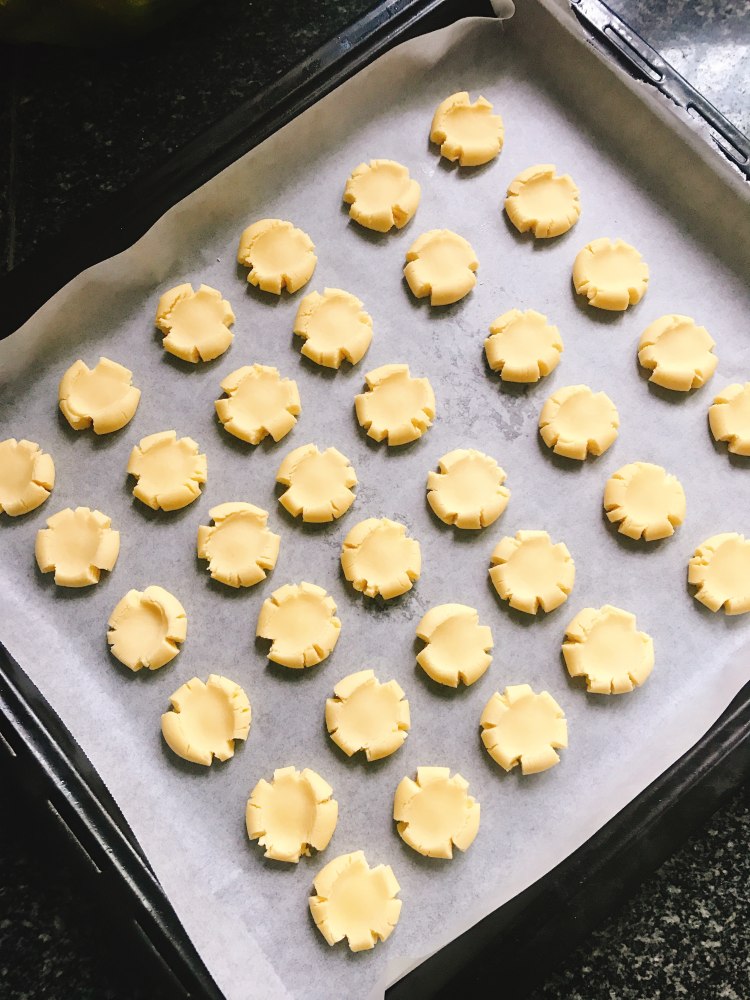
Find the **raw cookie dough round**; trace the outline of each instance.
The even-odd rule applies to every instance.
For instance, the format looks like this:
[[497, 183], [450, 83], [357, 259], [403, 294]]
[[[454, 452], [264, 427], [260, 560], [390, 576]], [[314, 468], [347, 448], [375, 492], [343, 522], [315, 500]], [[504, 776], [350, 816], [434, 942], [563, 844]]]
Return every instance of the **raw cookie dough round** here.
[[573, 588], [575, 577], [575, 567], [573, 559], [564, 543], [553, 544], [548, 532], [521, 530], [513, 537], [506, 536], [498, 543], [491, 556], [490, 577], [498, 595], [512, 607], [529, 614], [536, 614], [539, 608], [549, 613], [566, 601]]
[[617, 438], [619, 425], [619, 415], [611, 399], [603, 392], [595, 393], [584, 384], [559, 388], [545, 402], [539, 417], [540, 434], [546, 445], [557, 454], [572, 459], [583, 461], [590, 454], [596, 456], [603, 454]]
[[53, 461], [50, 455], [42, 451], [38, 444], [24, 439], [18, 440], [10, 438], [0, 442], [0, 513], [5, 513], [13, 517], [25, 514], [39, 507], [49, 497], [55, 481], [55, 470]]
[[40, 571], [45, 573], [54, 571], [54, 581], [59, 586], [77, 588], [99, 583], [100, 570], [112, 571], [119, 555], [120, 539], [119, 531], [111, 529], [111, 519], [97, 510], [93, 511], [87, 507], [79, 507], [74, 510], [68, 507], [47, 519], [47, 528], [36, 532], [35, 555]]
[[229, 328], [235, 321], [235, 316], [228, 301], [224, 299], [218, 290], [202, 284], [196, 293], [190, 283], [183, 283], [169, 290], [160, 297], [156, 314], [156, 327], [165, 334], [162, 346], [169, 353], [187, 362], [210, 361], [222, 355], [232, 343], [234, 336]]
[[434, 513], [445, 523], [463, 529], [480, 529], [494, 523], [506, 508], [510, 497], [510, 490], [503, 485], [507, 474], [492, 457], [473, 449], [457, 449], [442, 456], [438, 463], [439, 472], [429, 471], [427, 483], [427, 500]]
[[308, 235], [288, 222], [276, 219], [263, 219], [247, 227], [241, 235], [237, 259], [240, 264], [250, 269], [246, 281], [265, 291], [280, 295], [283, 288], [292, 294], [309, 281], [314, 271], [317, 261], [314, 244]]
[[610, 522], [619, 523], [619, 532], [633, 539], [651, 541], [671, 536], [684, 521], [686, 509], [686, 500], [683, 488], [676, 476], [669, 474], [660, 466], [643, 462], [635, 462], [620, 468], [608, 480], [605, 487], [603, 505]]
[[485, 706], [480, 721], [482, 742], [492, 758], [508, 772], [520, 762], [523, 775], [544, 771], [559, 763], [559, 755], [554, 751], [567, 747], [567, 725], [563, 710], [547, 691], [536, 694], [528, 684], [507, 687], [502, 695], [495, 691]]
[[431, 124], [430, 141], [439, 145], [441, 155], [451, 161], [458, 161], [462, 167], [482, 165], [494, 159], [502, 149], [504, 140], [504, 129], [501, 115], [492, 115], [493, 105], [480, 95], [472, 105], [468, 92], [458, 92], [445, 99], [436, 110]]
[[325, 288], [322, 296], [317, 292], [310, 293], [301, 300], [294, 323], [294, 333], [304, 339], [301, 353], [320, 366], [338, 369], [345, 359], [353, 366], [362, 359], [371, 344], [373, 322], [371, 316], [365, 311], [361, 300], [349, 292], [334, 288]]
[[214, 522], [213, 526], [199, 525], [197, 539], [197, 558], [208, 560], [208, 568], [213, 579], [234, 588], [253, 586], [266, 578], [266, 574], [275, 567], [280, 547], [280, 536], [272, 532], [267, 526], [268, 512], [245, 502], [229, 502], [210, 508], [209, 515]]
[[355, 589], [372, 598], [378, 595], [387, 600], [406, 593], [420, 576], [421, 568], [421, 552], [419, 542], [408, 536], [404, 525], [385, 518], [368, 518], [352, 528], [344, 539], [341, 555], [341, 563], [345, 577]]
[[150, 435], [144, 438], [132, 449], [126, 472], [138, 479], [132, 494], [151, 509], [169, 511], [183, 508], [193, 502], [201, 493], [200, 485], [207, 481], [207, 455], [199, 453], [199, 445], [190, 437], [177, 438], [175, 430]]
[[478, 680], [489, 667], [492, 657], [489, 652], [494, 644], [490, 627], [479, 624], [479, 615], [475, 609], [461, 604], [443, 604], [432, 608], [423, 616], [416, 629], [416, 635], [427, 644], [416, 656], [418, 664], [433, 681], [457, 689], [459, 681], [468, 686]]
[[247, 739], [251, 722], [251, 706], [245, 693], [239, 685], [224, 676], [211, 674], [206, 683], [195, 677], [181, 686], [170, 698], [171, 710], [161, 715], [161, 726], [164, 739], [173, 752], [184, 759], [199, 764], [210, 766], [214, 757], [223, 762], [234, 755], [234, 741]]
[[607, 604], [598, 609], [586, 608], [579, 612], [567, 626], [562, 651], [570, 677], [585, 677], [588, 692], [606, 695], [625, 693], [644, 683], [652, 671], [654, 664], [654, 650], [652, 638], [644, 632], [637, 631], [635, 615]]
[[289, 488], [278, 498], [281, 505], [294, 517], [302, 516], [302, 521], [316, 523], [329, 522], [340, 517], [349, 510], [356, 497], [351, 488], [357, 485], [357, 477], [347, 458], [333, 446], [321, 453], [315, 444], [308, 444], [295, 449], [284, 458], [277, 473], [276, 481]]
[[728, 452], [742, 456], [750, 456], [750, 381], [743, 385], [738, 383], [731, 384], [716, 396], [708, 412], [709, 422], [712, 435], [717, 442], [728, 442]]
[[397, 830], [402, 839], [419, 854], [427, 857], [452, 859], [454, 846], [463, 851], [467, 850], [477, 835], [480, 819], [480, 805], [468, 792], [468, 783], [458, 772], [451, 777], [448, 767], [418, 767], [416, 782], [407, 776], [402, 779], [395, 791], [393, 817], [397, 824]]
[[414, 216], [420, 201], [421, 189], [419, 183], [410, 177], [408, 169], [396, 161], [385, 159], [377, 159], [358, 165], [347, 180], [343, 200], [350, 205], [349, 216], [364, 227], [384, 234], [393, 227], [402, 228]]
[[350, 757], [359, 751], [364, 750], [368, 762], [384, 758], [399, 749], [405, 740], [410, 726], [409, 704], [402, 689], [394, 679], [380, 684], [372, 670], [362, 670], [343, 678], [334, 688], [334, 697], [326, 700], [325, 716], [326, 726], [331, 739]]
[[705, 328], [696, 324], [690, 317], [671, 314], [661, 317], [647, 327], [641, 336], [638, 347], [638, 359], [641, 366], [652, 371], [649, 381], [668, 389], [685, 392], [703, 386], [715, 372], [719, 360], [713, 352], [716, 343]]
[[158, 670], [179, 654], [179, 644], [185, 640], [187, 632], [186, 612], [180, 602], [164, 588], [152, 585], [143, 591], [131, 590], [120, 600], [109, 617], [107, 639], [113, 655], [122, 663], [136, 673], [140, 669]]
[[723, 609], [726, 615], [737, 615], [750, 611], [750, 541], [736, 533], [723, 533], [711, 537], [699, 545], [689, 562], [688, 582], [697, 587], [694, 597], [714, 612]]
[[569, 175], [557, 175], [555, 166], [551, 164], [540, 164], [530, 167], [518, 174], [511, 183], [508, 189], [504, 207], [509, 218], [517, 230], [522, 233], [532, 230], [536, 238], [547, 238], [559, 236], [570, 230], [579, 219], [581, 211], [579, 190]]
[[556, 326], [549, 325], [545, 316], [533, 310], [521, 311], [513, 308], [496, 319], [490, 326], [490, 336], [484, 341], [485, 353], [489, 367], [498, 373], [503, 381], [518, 383], [529, 383], [538, 381], [542, 376], [546, 376], [557, 367], [563, 348], [563, 343]]
[[276, 590], [263, 602], [257, 624], [256, 635], [272, 643], [267, 655], [269, 659], [288, 668], [297, 669], [315, 666], [327, 658], [333, 650], [339, 638], [341, 623], [336, 616], [336, 604], [323, 588], [306, 582], [298, 584], [287, 584]]
[[371, 870], [362, 851], [357, 851], [350, 854], [337, 857], [322, 869], [314, 881], [315, 895], [309, 897], [310, 910], [316, 925], [331, 947], [346, 937], [351, 951], [355, 952], [372, 949], [378, 941], [384, 941], [390, 936], [398, 921], [402, 905], [401, 900], [395, 898], [400, 889], [390, 865], [379, 865]]
[[261, 778], [253, 790], [246, 806], [246, 824], [248, 836], [251, 840], [258, 840], [259, 846], [266, 848], [264, 857], [283, 862], [298, 863], [301, 855], [311, 856], [311, 847], [320, 852], [327, 847], [337, 824], [338, 802], [332, 798], [333, 790], [317, 773], [308, 768], [300, 772], [292, 766], [275, 770], [271, 784]]
[[92, 426], [95, 434], [105, 434], [120, 430], [132, 419], [138, 407], [141, 391], [132, 385], [132, 372], [123, 366], [101, 356], [94, 369], [90, 369], [82, 360], [77, 360], [65, 373], [60, 381], [58, 393], [60, 409], [71, 427], [76, 430], [83, 430]]
[[355, 397], [355, 410], [358, 422], [371, 438], [379, 442], [386, 439], [389, 446], [403, 445], [419, 438], [430, 427], [435, 416], [435, 399], [432, 387], [427, 378], [411, 378], [408, 364], [391, 364], [379, 367], [366, 374], [367, 391]]
[[649, 268], [637, 250], [620, 239], [613, 241], [607, 238], [599, 238], [586, 245], [576, 256], [573, 268], [573, 281], [576, 292], [587, 297], [590, 305], [604, 310], [615, 311], [624, 311], [631, 305], [638, 303], [646, 292], [649, 280]]
[[476, 271], [479, 265], [475, 252], [469, 242], [458, 234], [446, 229], [428, 231], [420, 236], [407, 251], [404, 275], [413, 294], [418, 298], [430, 297], [430, 305], [437, 306], [453, 304], [467, 295], [476, 285]]
[[302, 410], [296, 381], [281, 377], [277, 368], [258, 364], [237, 369], [222, 380], [220, 386], [228, 398], [217, 399], [215, 406], [218, 417], [227, 432], [244, 441], [257, 446], [269, 434], [277, 443], [296, 425], [296, 417]]

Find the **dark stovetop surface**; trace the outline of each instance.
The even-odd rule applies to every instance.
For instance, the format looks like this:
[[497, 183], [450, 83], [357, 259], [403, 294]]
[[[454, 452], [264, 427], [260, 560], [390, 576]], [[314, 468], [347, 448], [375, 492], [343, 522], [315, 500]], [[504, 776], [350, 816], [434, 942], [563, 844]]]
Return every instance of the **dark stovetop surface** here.
[[[241, 103], [374, 4], [374, 0], [287, 0], [283, 5], [253, 0], [216, 0], [196, 7], [156, 37], [102, 52], [0, 48], [0, 137], [0, 235], [0, 268], [10, 268], [64, 224], [150, 168]], [[653, 876], [535, 995], [534, 1000], [670, 1000], [674, 998], [744, 1000], [750, 996], [750, 787], [746, 787]], [[160, 1000], [153, 986], [142, 986], [99, 903], [86, 899], [49, 829], [29, 814], [20, 791], [0, 784], [0, 999], [43, 997], [89, 1000]], [[747, 65], [750, 61], [750, 7], [741, 0], [609, 0], [614, 7], [744, 132], [750, 131], [750, 102]]]

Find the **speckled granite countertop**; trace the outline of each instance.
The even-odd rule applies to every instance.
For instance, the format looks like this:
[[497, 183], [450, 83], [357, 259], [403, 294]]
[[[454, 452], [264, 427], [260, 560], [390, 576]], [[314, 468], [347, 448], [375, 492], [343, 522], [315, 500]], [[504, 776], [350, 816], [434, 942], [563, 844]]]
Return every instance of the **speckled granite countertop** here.
[[[375, 0], [286, 0], [283, 6], [252, 0], [214, 0], [192, 10], [158, 37], [102, 53], [0, 48], [0, 268], [9, 269], [57, 229], [162, 160], [372, 6]], [[532, 1000], [720, 1000], [750, 1000], [750, 785], [730, 802], [641, 888], [638, 894], [536, 991]], [[44, 997], [81, 1000], [160, 1000], [155, 987], [142, 984], [97, 904], [82, 897], [75, 877], [60, 866], [48, 829], [36, 827], [17, 788], [0, 785], [0, 1000]], [[750, 132], [750, 4], [745, 0], [610, 0], [610, 4], [744, 132]]]

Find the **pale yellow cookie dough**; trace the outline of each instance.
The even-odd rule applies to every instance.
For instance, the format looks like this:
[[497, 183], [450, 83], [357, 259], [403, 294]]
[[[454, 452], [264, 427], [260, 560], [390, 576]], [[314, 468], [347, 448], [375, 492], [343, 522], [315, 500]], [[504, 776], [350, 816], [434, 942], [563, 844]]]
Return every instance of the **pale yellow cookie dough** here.
[[412, 378], [407, 364], [390, 364], [374, 369], [365, 375], [367, 391], [355, 397], [355, 410], [358, 422], [371, 438], [379, 442], [387, 439], [388, 446], [398, 446], [417, 440], [430, 427], [435, 416], [435, 399], [432, 387], [427, 378]]
[[636, 249], [620, 239], [613, 241], [607, 238], [599, 238], [586, 245], [576, 256], [573, 268], [573, 281], [576, 292], [587, 297], [590, 306], [610, 311], [625, 311], [629, 305], [637, 304], [647, 291], [649, 279], [649, 268]]
[[341, 623], [336, 616], [336, 604], [323, 588], [306, 582], [298, 584], [287, 584], [276, 590], [264, 602], [260, 611], [256, 632], [256, 636], [272, 641], [267, 655], [269, 659], [288, 668], [297, 669], [315, 666], [327, 658], [333, 650], [339, 638]]
[[328, 846], [336, 826], [338, 815], [338, 802], [332, 798], [333, 790], [317, 773], [307, 767], [300, 772], [291, 766], [275, 770], [271, 784], [262, 778], [254, 787], [246, 807], [246, 824], [248, 836], [251, 840], [258, 840], [259, 846], [265, 847], [265, 857], [284, 862], [297, 863], [302, 855], [310, 856], [311, 850], [322, 851]]
[[291, 222], [275, 219], [263, 219], [246, 228], [241, 236], [237, 259], [239, 263], [250, 270], [246, 281], [265, 291], [280, 295], [283, 288], [292, 294], [309, 281], [314, 271], [317, 261], [312, 240], [305, 232], [293, 226]]
[[439, 145], [441, 155], [451, 161], [458, 161], [461, 166], [476, 166], [484, 164], [495, 158], [502, 149], [504, 140], [504, 129], [501, 115], [492, 114], [493, 105], [480, 95], [472, 105], [468, 92], [458, 92], [443, 100], [436, 110], [431, 124], [430, 141]]
[[715, 372], [719, 360], [713, 351], [715, 343], [705, 327], [699, 326], [690, 317], [672, 314], [663, 316], [648, 326], [641, 336], [638, 347], [638, 360], [641, 365], [652, 372], [648, 380], [665, 388], [684, 392], [703, 386]]
[[583, 461], [590, 454], [596, 456], [603, 454], [614, 442], [618, 436], [619, 420], [618, 411], [609, 397], [603, 392], [595, 393], [584, 384], [559, 388], [543, 404], [539, 419], [540, 434], [546, 445], [557, 454], [572, 459]]
[[120, 600], [109, 617], [107, 639], [113, 655], [122, 663], [136, 673], [140, 669], [158, 670], [179, 654], [179, 645], [185, 640], [187, 632], [187, 619], [185, 610], [180, 602], [164, 588], [152, 585], [143, 591], [131, 590]]
[[527, 168], [516, 176], [509, 186], [504, 208], [509, 218], [517, 230], [522, 233], [532, 230], [535, 238], [549, 238], [559, 236], [570, 230], [579, 219], [581, 211], [579, 190], [569, 175], [557, 175], [555, 166], [551, 164], [539, 164]]
[[201, 492], [200, 486], [207, 480], [207, 455], [199, 453], [199, 445], [190, 437], [177, 438], [175, 430], [154, 433], [144, 438], [131, 450], [126, 473], [136, 478], [137, 482], [132, 494], [151, 509], [169, 511], [183, 508], [197, 499]]
[[390, 599], [408, 592], [421, 573], [421, 552], [419, 542], [408, 536], [404, 525], [385, 518], [368, 518], [352, 528], [344, 539], [341, 555], [341, 564], [346, 578], [355, 589], [372, 598], [378, 595], [385, 599]]
[[361, 360], [369, 348], [373, 334], [373, 322], [371, 316], [366, 312], [360, 299], [348, 292], [334, 288], [325, 288], [323, 294], [316, 292], [309, 293], [301, 301], [295, 318], [294, 333], [305, 340], [301, 348], [302, 354], [320, 366], [338, 369], [345, 359], [353, 366]]
[[335, 448], [331, 447], [322, 452], [312, 443], [295, 449], [284, 458], [277, 473], [276, 481], [289, 488], [278, 498], [281, 505], [295, 517], [301, 516], [303, 521], [316, 523], [329, 522], [340, 517], [349, 510], [355, 499], [352, 489], [357, 483], [357, 477], [347, 458]]
[[420, 236], [407, 251], [404, 275], [411, 291], [418, 298], [430, 297], [430, 305], [437, 306], [453, 304], [467, 295], [476, 285], [476, 273], [479, 263], [471, 244], [463, 237], [447, 229], [428, 231]]
[[197, 558], [208, 560], [208, 568], [212, 578], [228, 586], [236, 588], [253, 586], [265, 579], [267, 573], [275, 567], [280, 547], [280, 536], [272, 532], [267, 526], [268, 512], [245, 502], [229, 502], [214, 507], [208, 512], [214, 526], [199, 525], [197, 543]]
[[99, 583], [101, 570], [112, 571], [119, 555], [120, 533], [111, 528], [111, 519], [99, 511], [80, 506], [74, 510], [68, 507], [47, 519], [47, 528], [39, 530], [36, 537], [35, 554], [38, 565], [42, 573], [54, 572], [55, 583], [59, 586], [77, 588]]
[[467, 686], [478, 680], [489, 667], [492, 657], [489, 652], [494, 644], [490, 627], [479, 624], [479, 615], [475, 609], [462, 604], [445, 604], [434, 607], [423, 616], [416, 628], [416, 635], [427, 644], [416, 656], [418, 664], [431, 679], [446, 686], [457, 688], [460, 681]]
[[448, 767], [418, 767], [416, 782], [407, 776], [402, 779], [395, 792], [393, 815], [399, 835], [411, 847], [420, 854], [428, 857], [448, 859], [453, 858], [453, 846], [465, 852], [477, 836], [480, 819], [480, 805], [468, 792], [468, 783], [458, 772], [451, 777]]
[[218, 417], [227, 432], [240, 439], [254, 445], [258, 444], [269, 434], [277, 443], [295, 426], [297, 416], [301, 411], [300, 399], [296, 381], [281, 377], [276, 367], [253, 364], [236, 370], [222, 380], [220, 387], [227, 396], [214, 402]]
[[479, 529], [493, 524], [506, 508], [510, 497], [510, 490], [504, 486], [506, 473], [492, 457], [473, 449], [457, 449], [446, 454], [438, 461], [439, 472], [429, 471], [427, 483], [427, 500], [434, 513], [445, 523], [463, 529]]
[[635, 462], [620, 468], [608, 480], [605, 487], [603, 505], [608, 518], [611, 522], [619, 524], [618, 531], [630, 538], [651, 541], [668, 537], [684, 522], [686, 510], [686, 500], [683, 488], [676, 476], [668, 473], [658, 465], [642, 462]]
[[636, 629], [636, 618], [633, 614], [609, 605], [598, 608], [586, 608], [579, 612], [567, 626], [562, 651], [570, 677], [585, 677], [588, 692], [608, 695], [626, 693], [643, 684], [651, 673], [654, 665], [654, 646], [650, 635]]
[[530, 383], [550, 374], [558, 365], [563, 348], [563, 343], [557, 327], [548, 324], [547, 317], [533, 310], [522, 311], [513, 309], [498, 317], [490, 326], [490, 336], [484, 341], [485, 353], [489, 367], [498, 373], [503, 381], [518, 383]]
[[548, 532], [521, 530], [513, 537], [506, 536], [498, 544], [492, 553], [489, 574], [498, 595], [512, 607], [529, 614], [536, 614], [539, 608], [547, 612], [554, 610], [567, 600], [575, 582], [575, 564], [564, 543], [553, 544]]
[[187, 362], [211, 361], [226, 352], [235, 336], [228, 328], [235, 322], [235, 316], [228, 301], [222, 298], [221, 292], [202, 283], [196, 293], [190, 283], [183, 283], [169, 290], [162, 295], [157, 306], [156, 325], [164, 335], [162, 347], [169, 353]]
[[490, 756], [507, 772], [520, 763], [523, 775], [541, 772], [559, 763], [559, 756], [555, 751], [568, 746], [566, 719], [562, 709], [547, 691], [536, 694], [528, 684], [507, 687], [502, 695], [495, 691], [485, 706], [480, 721], [482, 741]]
[[414, 215], [420, 202], [421, 190], [419, 183], [411, 178], [406, 167], [392, 160], [378, 159], [358, 165], [347, 180], [342, 201], [350, 205], [349, 216], [364, 227], [382, 233], [388, 232], [393, 227], [402, 228]]
[[24, 439], [18, 440], [10, 438], [0, 442], [0, 514], [4, 512], [13, 517], [25, 514], [39, 507], [49, 497], [55, 481], [55, 470], [53, 461], [50, 455], [42, 451], [38, 444]]
[[121, 429], [133, 418], [142, 394], [132, 383], [132, 372], [123, 366], [101, 356], [94, 369], [90, 369], [82, 360], [77, 360], [65, 373], [60, 381], [58, 393], [60, 409], [71, 427], [76, 430], [83, 430], [92, 427], [96, 434], [107, 434]]
[[728, 442], [728, 452], [742, 456], [750, 456], [750, 381], [743, 385], [738, 383], [731, 384], [716, 396], [708, 412], [709, 422], [712, 435], [717, 442]]
[[723, 533], [711, 537], [699, 545], [689, 562], [688, 582], [697, 587], [694, 597], [714, 612], [723, 609], [726, 615], [737, 615], [750, 611], [750, 541], [738, 533]]
[[222, 762], [234, 756], [234, 741], [247, 739], [251, 722], [251, 706], [246, 694], [238, 684], [223, 676], [211, 674], [206, 683], [195, 677], [181, 686], [170, 698], [171, 710], [161, 715], [161, 726], [164, 739], [173, 752], [184, 759], [201, 765], [210, 766], [214, 757]]
[[410, 725], [409, 704], [402, 689], [394, 679], [380, 684], [372, 670], [362, 670], [344, 678], [334, 686], [334, 697], [326, 700], [325, 716], [326, 726], [331, 739], [350, 757], [360, 751], [364, 751], [368, 762], [381, 759], [393, 753], [401, 747], [407, 736]]
[[316, 925], [327, 942], [332, 946], [346, 937], [351, 951], [355, 952], [372, 949], [378, 941], [385, 941], [393, 931], [398, 921], [402, 905], [401, 900], [395, 898], [401, 889], [389, 865], [380, 865], [371, 869], [362, 850], [346, 855], [342, 855], [329, 862], [319, 873], [314, 881], [315, 895], [309, 897], [310, 910]]

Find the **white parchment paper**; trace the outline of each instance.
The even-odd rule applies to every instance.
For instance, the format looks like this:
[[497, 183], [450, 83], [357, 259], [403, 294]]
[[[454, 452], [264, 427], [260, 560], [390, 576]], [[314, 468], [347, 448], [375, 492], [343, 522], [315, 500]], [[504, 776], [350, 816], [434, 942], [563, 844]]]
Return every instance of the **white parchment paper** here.
[[[565, 858], [701, 736], [750, 676], [749, 620], [713, 615], [692, 599], [686, 584], [686, 563], [697, 543], [717, 531], [750, 531], [750, 467], [711, 442], [705, 414], [715, 390], [750, 376], [749, 300], [743, 282], [748, 228], [730, 181], [719, 179], [689, 144], [536, 4], [529, 3], [505, 30], [495, 21], [471, 20], [397, 48], [174, 208], [133, 249], [82, 274], [0, 346], [0, 435], [35, 439], [55, 457], [58, 485], [41, 510], [0, 524], [0, 636], [79, 741], [119, 802], [191, 937], [229, 999], [375, 997], [394, 979]], [[277, 299], [250, 289], [233, 261], [239, 232], [255, 218], [290, 218], [313, 236], [320, 260], [308, 290], [342, 286], [361, 297], [374, 318], [374, 344], [359, 367], [332, 374], [302, 360], [291, 330], [300, 295]], [[402, 887], [402, 921], [387, 944], [359, 956], [324, 944], [306, 909], [313, 876], [334, 855], [363, 848], [371, 864], [390, 863]], [[257, 780], [288, 764], [316, 769], [332, 784], [341, 810], [329, 850], [294, 867], [266, 861], [244, 831], [244, 802]], [[565, 625], [579, 609], [610, 602], [631, 610], [656, 642], [656, 668], [643, 690], [618, 698], [591, 697], [567, 678], [559, 652]], [[162, 743], [158, 718], [181, 682], [222, 672], [244, 685], [254, 706], [250, 739], [227, 764], [204, 769], [178, 761]], [[400, 841], [391, 818], [393, 792], [401, 777], [428, 763], [463, 773], [483, 810], [479, 835], [469, 851], [449, 862], [421, 858]], [[550, 691], [567, 712], [571, 742], [558, 767], [532, 778], [502, 773], [480, 746], [478, 718], [491, 692], [522, 681]], [[366, 666], [399, 681], [409, 698], [414, 726], [402, 750], [376, 765], [346, 759], [324, 733], [323, 705], [339, 678]], [[333, 594], [344, 626], [336, 651], [321, 666], [298, 673], [269, 665], [253, 634], [260, 604], [277, 586], [305, 578]], [[577, 564], [576, 589], [561, 610], [536, 620], [507, 610], [488, 583], [488, 557], [501, 536], [537, 527], [568, 544]], [[215, 503], [247, 499], [265, 508], [282, 539], [279, 562], [265, 584], [238, 593], [211, 581], [195, 554], [196, 531]], [[88, 505], [108, 513], [123, 537], [115, 571], [87, 590], [60, 590], [34, 566], [34, 537], [46, 517], [65, 506]], [[411, 593], [385, 607], [356, 595], [339, 573], [339, 544], [355, 522], [370, 515], [402, 520], [423, 547], [423, 575]], [[507, 471], [512, 500], [499, 522], [481, 533], [455, 532], [434, 519], [425, 502], [425, 478], [444, 452], [465, 445], [492, 453]], [[170, 589], [187, 607], [189, 636], [178, 658], [159, 672], [133, 675], [108, 656], [106, 618], [124, 592], [153, 583]], [[687, 492], [687, 519], [674, 538], [644, 547], [622, 539], [605, 523], [600, 504], [605, 480], [615, 469], [633, 460], [657, 462], [678, 475]], [[278, 445], [247, 447], [221, 430], [212, 407], [226, 373], [257, 360], [298, 379], [303, 409], [295, 430]], [[352, 405], [365, 371], [387, 362], [405, 362], [434, 383], [438, 412], [434, 427], [417, 444], [390, 451], [367, 440], [355, 422]], [[474, 605], [495, 636], [495, 659], [486, 675], [470, 689], [453, 691], [431, 684], [415, 666], [415, 625], [429, 606], [450, 600]], [[339, 523], [309, 528], [292, 521], [276, 503], [275, 473], [285, 452], [307, 441], [336, 446], [352, 460], [360, 480], [356, 505]], [[237, 312], [236, 339], [227, 354], [209, 365], [189, 366], [164, 354], [152, 322], [159, 292], [185, 279], [218, 287]], [[124, 467], [139, 438], [168, 427], [196, 438], [208, 456], [209, 480], [198, 502], [175, 514], [153, 513], [132, 498]], [[666, 312], [682, 312], [707, 325], [718, 343], [719, 369], [708, 388], [677, 397], [651, 387], [636, 364], [636, 342], [645, 325]], [[101, 438], [71, 431], [56, 409], [57, 380], [77, 356], [93, 365], [101, 353], [132, 368], [143, 395], [137, 415], [123, 431]], [[552, 389], [577, 382], [606, 391], [620, 408], [621, 436], [604, 457], [581, 464], [555, 459], [539, 441], [536, 418]], [[555, 374], [533, 387], [503, 388], [483, 363], [483, 338], [492, 319], [513, 306], [541, 310], [560, 327], [566, 350]], [[651, 286], [641, 305], [617, 316], [590, 310], [571, 292], [570, 271], [577, 249], [599, 235], [621, 236], [639, 247], [651, 268]], [[447, 167], [427, 143], [428, 124], [438, 100], [459, 88], [488, 96], [505, 117], [506, 146], [497, 162], [469, 173]], [[383, 238], [350, 224], [340, 200], [345, 179], [357, 162], [389, 156], [407, 164], [424, 189], [418, 215], [405, 231]], [[466, 301], [435, 311], [412, 298], [401, 277], [405, 250], [420, 232], [446, 226], [470, 238], [480, 260], [479, 284]], [[512, 231], [499, 207], [516, 172], [539, 161], [572, 173], [582, 190], [583, 216], [568, 236], [538, 244]]]

